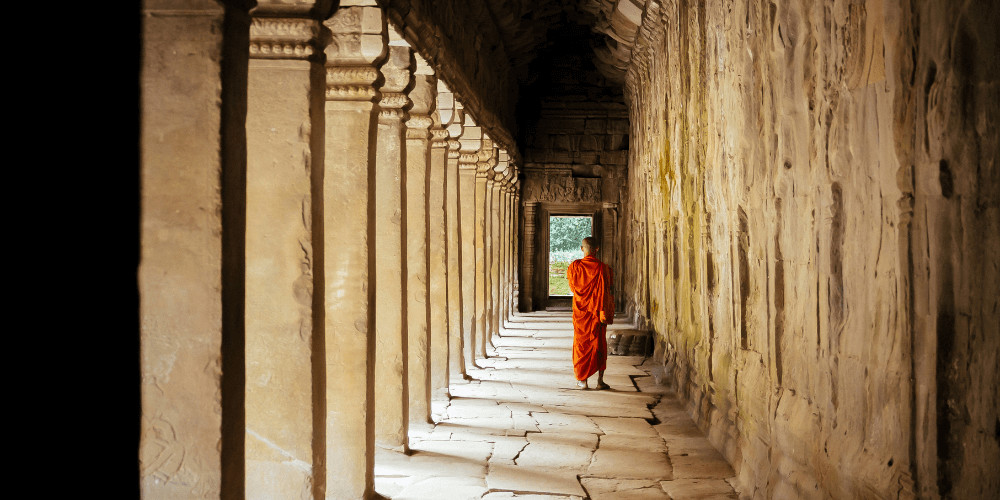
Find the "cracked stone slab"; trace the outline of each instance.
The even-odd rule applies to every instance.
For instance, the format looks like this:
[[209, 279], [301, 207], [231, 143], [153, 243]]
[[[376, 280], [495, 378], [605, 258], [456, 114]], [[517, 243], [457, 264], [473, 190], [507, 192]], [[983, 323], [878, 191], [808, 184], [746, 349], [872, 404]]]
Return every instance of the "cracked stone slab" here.
[[666, 453], [623, 449], [605, 449], [601, 446], [597, 449], [593, 456], [592, 461], [586, 472], [586, 476], [610, 478], [633, 479], [666, 480], [673, 479], [672, 466]]
[[442, 492], [447, 492], [447, 497], [454, 500], [475, 499], [480, 499], [487, 491], [485, 480], [480, 477], [456, 477], [440, 476], [419, 480], [407, 486], [392, 496], [392, 500], [412, 500], [434, 498], [441, 498]]
[[494, 445], [493, 452], [489, 460], [490, 464], [498, 463], [502, 464], [515, 465], [514, 460], [528, 444], [526, 437], [497, 437]]
[[376, 477], [413, 477], [458, 476], [481, 477], [487, 472], [484, 464], [466, 461], [454, 456], [430, 452], [419, 452], [409, 455], [387, 450], [377, 449], [374, 471]]
[[636, 436], [653, 439], [660, 437], [657, 433], [645, 419], [639, 418], [615, 417], [591, 417], [591, 419], [601, 430], [604, 434], [611, 435]]
[[661, 488], [669, 495], [672, 500], [709, 500], [734, 499], [738, 498], [737, 494], [726, 480], [720, 479], [677, 479], [670, 481], [664, 481], [660, 482]]
[[595, 425], [593, 421], [586, 416], [569, 412], [564, 412], [564, 407], [546, 406], [546, 413], [533, 413], [532, 415], [536, 420], [538, 427], [541, 432], [572, 432], [596, 434], [602, 433], [600, 428]]
[[489, 457], [494, 451], [494, 444], [487, 441], [453, 441], [426, 441], [421, 443], [413, 448], [414, 456], [418, 456], [422, 453], [431, 453], [444, 456], [459, 458], [466, 462], [485, 465]]
[[583, 497], [573, 496], [538, 494], [520, 494], [506, 491], [504, 492], [492, 492], [488, 493], [482, 497], [482, 500], [507, 500], [514, 499], [537, 500], [583, 500]]
[[490, 465], [486, 480], [489, 490], [508, 491], [518, 493], [534, 493], [564, 495], [583, 497], [587, 496], [580, 483], [575, 472], [565, 469], [552, 469], [540, 467], [528, 467], [505, 465]]
[[545, 432], [543, 433], [530, 433], [527, 437], [528, 444], [521, 452], [516, 462], [519, 466], [530, 467], [565, 468], [581, 471], [587, 467], [598, 444], [598, 435], [578, 432]]
[[650, 500], [665, 500], [670, 498], [662, 489], [659, 481], [650, 480], [595, 478], [585, 477], [580, 480], [591, 500], [615, 500], [619, 499]]

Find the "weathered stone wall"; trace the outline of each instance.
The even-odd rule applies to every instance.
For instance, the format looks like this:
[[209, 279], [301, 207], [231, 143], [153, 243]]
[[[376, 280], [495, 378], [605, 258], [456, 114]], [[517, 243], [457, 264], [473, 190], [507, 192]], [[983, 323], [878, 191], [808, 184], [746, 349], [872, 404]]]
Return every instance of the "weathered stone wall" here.
[[997, 121], [998, 113], [997, 8], [973, 4], [864, 1], [731, 3], [716, 0], [649, 2], [626, 83], [631, 124], [630, 159], [623, 215], [628, 310], [658, 334], [658, 356], [668, 365], [695, 418], [734, 465], [744, 495], [763, 498], [953, 497], [984, 498], [999, 496], [1000, 434], [998, 415], [1000, 301]]

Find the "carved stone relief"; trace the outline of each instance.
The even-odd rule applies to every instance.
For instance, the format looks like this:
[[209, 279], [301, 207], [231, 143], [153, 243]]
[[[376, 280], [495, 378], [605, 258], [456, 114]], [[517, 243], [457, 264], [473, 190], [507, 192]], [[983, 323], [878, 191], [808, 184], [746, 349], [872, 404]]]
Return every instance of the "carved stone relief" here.
[[525, 180], [523, 197], [525, 201], [566, 202], [571, 203], [575, 202], [590, 203], [601, 201], [601, 178], [576, 178], [568, 176], [528, 175]]

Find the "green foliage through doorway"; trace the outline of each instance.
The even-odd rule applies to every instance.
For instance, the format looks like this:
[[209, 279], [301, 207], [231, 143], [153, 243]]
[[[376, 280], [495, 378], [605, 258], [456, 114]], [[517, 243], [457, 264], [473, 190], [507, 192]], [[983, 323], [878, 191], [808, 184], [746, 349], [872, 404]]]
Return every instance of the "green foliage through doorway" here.
[[550, 241], [549, 260], [549, 296], [567, 296], [571, 295], [565, 275], [567, 266], [571, 261], [584, 257], [580, 248], [582, 238], [592, 235], [592, 218], [585, 216], [572, 217], [564, 216], [551, 216], [549, 236]]

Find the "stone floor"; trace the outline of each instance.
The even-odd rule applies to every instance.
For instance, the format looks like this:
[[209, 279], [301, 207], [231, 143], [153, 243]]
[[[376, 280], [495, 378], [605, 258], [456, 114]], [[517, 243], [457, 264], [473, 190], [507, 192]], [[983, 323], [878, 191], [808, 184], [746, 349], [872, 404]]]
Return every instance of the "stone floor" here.
[[435, 426], [411, 430], [410, 455], [380, 449], [376, 455], [376, 491], [384, 497], [395, 499], [671, 499], [737, 498], [731, 485], [733, 470], [690, 419], [673, 395], [649, 374], [654, 365], [641, 357], [610, 356], [605, 377], [611, 391], [576, 390], [571, 361], [572, 333], [569, 312], [542, 312], [522, 315], [505, 329], [501, 337], [494, 337], [495, 356], [481, 362], [482, 368], [470, 373], [474, 381], [453, 383], [450, 401], [437, 401], [434, 406]]

